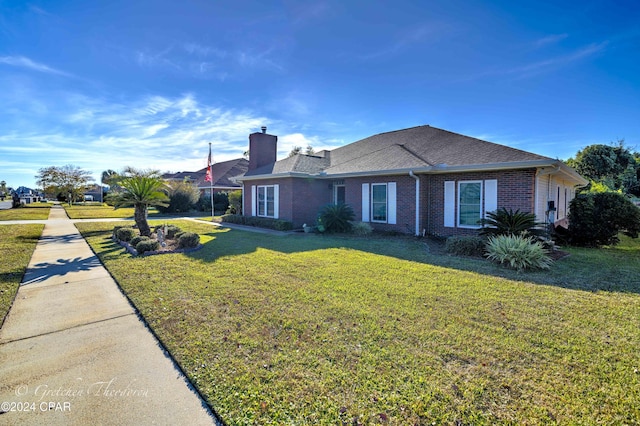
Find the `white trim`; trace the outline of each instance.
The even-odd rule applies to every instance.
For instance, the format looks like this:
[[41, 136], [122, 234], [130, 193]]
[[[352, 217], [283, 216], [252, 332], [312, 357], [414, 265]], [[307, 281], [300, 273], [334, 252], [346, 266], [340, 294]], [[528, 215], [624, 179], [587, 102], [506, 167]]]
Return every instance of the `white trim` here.
[[397, 204], [396, 200], [397, 194], [397, 187], [396, 182], [389, 182], [387, 185], [387, 224], [396, 224], [397, 220], [396, 216], [397, 212]]
[[456, 218], [455, 213], [456, 200], [455, 191], [455, 181], [444, 181], [444, 227], [455, 227]]
[[369, 194], [370, 196], [369, 189], [369, 183], [363, 183], [362, 186], [362, 222], [370, 222], [370, 209]]
[[257, 192], [256, 185], [252, 185], [251, 188], [251, 216], [256, 216], [257, 214]]
[[495, 212], [498, 208], [498, 182], [495, 178], [491, 180], [484, 180], [484, 213], [483, 217], [487, 218], [486, 217], [487, 212]]
[[456, 221], [457, 227], [467, 229], [477, 229], [481, 228], [481, 224], [473, 225], [464, 225], [460, 223], [460, 219], [461, 209], [460, 205], [461, 185], [464, 184], [473, 184], [480, 183], [480, 192], [479, 190], [480, 198], [479, 202], [480, 210], [480, 215], [478, 218], [479, 221], [483, 215], [482, 209], [483, 201], [483, 180], [462, 180], [457, 182], [457, 192], [456, 203], [458, 208], [458, 212], [456, 216]]
[[277, 219], [279, 218], [279, 184], [275, 184], [274, 187], [274, 218]]
[[[388, 223], [389, 217], [389, 192], [387, 183], [371, 183], [371, 191], [370, 214], [371, 222], [376, 223]], [[385, 186], [385, 220], [374, 220], [373, 201], [373, 186]]]

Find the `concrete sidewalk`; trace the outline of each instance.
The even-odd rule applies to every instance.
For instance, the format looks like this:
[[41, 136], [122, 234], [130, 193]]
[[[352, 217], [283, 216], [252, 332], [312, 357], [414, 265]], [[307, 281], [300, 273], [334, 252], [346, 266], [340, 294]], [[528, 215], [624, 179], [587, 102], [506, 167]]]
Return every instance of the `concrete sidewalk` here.
[[206, 425], [216, 424], [215, 418], [134, 311], [113, 280], [68, 218], [63, 208], [57, 206], [52, 209], [13, 305], [0, 332], [0, 424], [41, 425], [84, 425], [89, 424], [118, 425], [173, 424]]

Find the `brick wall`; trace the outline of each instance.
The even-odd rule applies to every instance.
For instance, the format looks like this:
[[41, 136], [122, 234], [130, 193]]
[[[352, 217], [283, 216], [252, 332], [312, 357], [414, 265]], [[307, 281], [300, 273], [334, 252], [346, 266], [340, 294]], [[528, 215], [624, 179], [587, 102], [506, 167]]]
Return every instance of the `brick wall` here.
[[444, 181], [455, 181], [457, 190], [457, 181], [484, 180], [498, 179], [498, 208], [519, 209], [524, 212], [534, 213], [535, 209], [535, 168], [526, 170], [511, 170], [505, 171], [446, 174], [431, 175], [427, 177], [428, 183], [424, 188], [427, 200], [425, 204], [430, 206], [425, 226], [429, 234], [440, 236], [465, 235], [477, 235], [477, 230], [465, 228], [455, 228], [444, 227]]

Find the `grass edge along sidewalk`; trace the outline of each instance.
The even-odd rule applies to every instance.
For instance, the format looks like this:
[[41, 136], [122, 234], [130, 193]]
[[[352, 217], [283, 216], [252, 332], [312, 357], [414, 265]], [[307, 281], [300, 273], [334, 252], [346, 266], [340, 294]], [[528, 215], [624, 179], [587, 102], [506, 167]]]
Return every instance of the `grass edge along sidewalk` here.
[[0, 326], [1, 326], [11, 306], [37, 243], [44, 227], [42, 224], [30, 224], [26, 225], [0, 225]]
[[625, 239], [619, 248], [598, 250], [570, 249], [571, 256], [557, 263], [550, 272], [519, 274], [506, 271], [485, 261], [428, 254], [419, 240], [294, 235], [277, 238], [186, 221], [176, 221], [182, 229], [199, 233], [205, 248], [195, 253], [133, 258], [114, 246], [108, 237], [114, 224], [83, 223], [78, 226], [100, 258], [208, 402], [228, 424], [263, 423], [382, 423], [409, 424], [430, 422], [475, 424], [550, 423], [632, 423], [640, 417], [640, 324], [639, 265], [624, 260], [638, 257], [639, 242]]

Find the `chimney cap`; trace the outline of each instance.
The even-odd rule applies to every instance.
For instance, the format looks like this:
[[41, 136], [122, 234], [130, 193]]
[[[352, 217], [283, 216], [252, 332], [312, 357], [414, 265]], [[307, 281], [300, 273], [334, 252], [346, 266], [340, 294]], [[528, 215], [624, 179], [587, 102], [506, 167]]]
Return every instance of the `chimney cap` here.
[[263, 126], [261, 127], [262, 133], [266, 133], [267, 127], [265, 126]]

